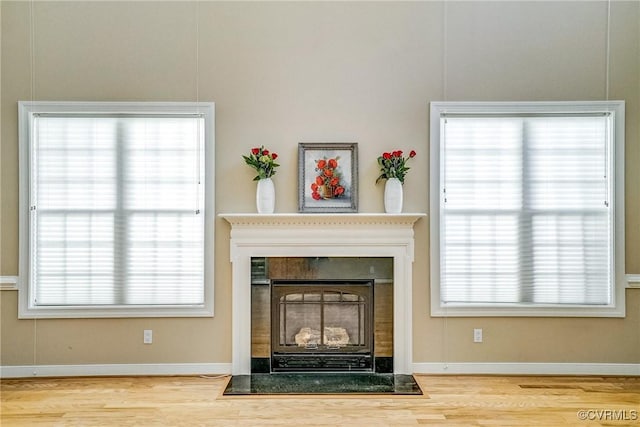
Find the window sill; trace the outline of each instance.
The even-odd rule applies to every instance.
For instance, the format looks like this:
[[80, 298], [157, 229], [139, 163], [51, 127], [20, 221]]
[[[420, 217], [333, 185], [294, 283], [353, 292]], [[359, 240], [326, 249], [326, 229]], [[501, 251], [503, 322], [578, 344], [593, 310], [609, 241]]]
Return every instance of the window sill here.
[[624, 318], [625, 314], [624, 305], [614, 306], [588, 306], [584, 305], [576, 306], [553, 306], [533, 305], [529, 306], [517, 305], [497, 305], [491, 306], [466, 304], [468, 305], [445, 306], [447, 307], [431, 305], [431, 317], [555, 317], [559, 318], [563, 317], [570, 318], [574, 317], [605, 318]]
[[83, 318], [150, 318], [179, 317], [183, 318], [190, 317], [214, 317], [213, 308], [204, 305], [190, 306], [183, 306], [179, 307], [175, 306], [115, 306], [108, 308], [80, 307], [68, 308], [70, 307], [45, 307], [29, 308], [23, 309], [21, 304], [17, 318], [24, 319]]

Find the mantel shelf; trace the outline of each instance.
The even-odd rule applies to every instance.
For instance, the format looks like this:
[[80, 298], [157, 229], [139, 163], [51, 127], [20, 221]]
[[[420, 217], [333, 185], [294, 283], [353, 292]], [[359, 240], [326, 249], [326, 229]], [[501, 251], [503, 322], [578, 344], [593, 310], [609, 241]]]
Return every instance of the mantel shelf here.
[[369, 226], [373, 225], [400, 226], [411, 226], [421, 218], [426, 217], [426, 213], [412, 213], [390, 214], [380, 213], [328, 214], [324, 213], [318, 214], [288, 213], [265, 214], [249, 213], [222, 213], [217, 216], [225, 219], [233, 226], [308, 226], [321, 225], [344, 226], [353, 226], [362, 225]]

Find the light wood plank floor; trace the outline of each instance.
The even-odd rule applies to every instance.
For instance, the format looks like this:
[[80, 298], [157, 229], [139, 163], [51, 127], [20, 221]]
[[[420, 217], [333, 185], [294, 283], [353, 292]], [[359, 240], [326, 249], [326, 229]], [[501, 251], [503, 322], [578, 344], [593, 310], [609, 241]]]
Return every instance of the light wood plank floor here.
[[488, 376], [438, 376], [416, 375], [425, 395], [417, 397], [334, 396], [292, 397], [229, 397], [221, 395], [228, 377], [133, 377], [5, 379], [1, 381], [1, 423], [2, 427], [17, 426], [351, 426], [394, 426], [403, 427], [415, 425], [480, 426], [640, 426], [640, 377], [534, 377]]

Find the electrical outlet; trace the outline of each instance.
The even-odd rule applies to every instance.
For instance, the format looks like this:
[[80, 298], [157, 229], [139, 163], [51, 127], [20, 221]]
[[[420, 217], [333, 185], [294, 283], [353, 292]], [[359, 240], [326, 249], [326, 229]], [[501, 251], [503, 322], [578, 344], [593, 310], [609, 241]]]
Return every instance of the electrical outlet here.
[[483, 330], [480, 328], [476, 329], [474, 329], [473, 333], [473, 337], [474, 343], [482, 343], [483, 341]]
[[143, 343], [146, 344], [152, 344], [153, 338], [153, 334], [152, 330], [144, 330], [143, 335]]

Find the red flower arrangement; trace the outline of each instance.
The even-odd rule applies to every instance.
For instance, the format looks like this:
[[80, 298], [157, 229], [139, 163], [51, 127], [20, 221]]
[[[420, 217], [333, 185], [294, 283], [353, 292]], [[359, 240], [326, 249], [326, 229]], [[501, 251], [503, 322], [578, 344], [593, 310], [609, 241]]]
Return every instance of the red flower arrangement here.
[[410, 168], [405, 165], [407, 160], [416, 156], [416, 151], [412, 149], [408, 157], [403, 157], [403, 152], [399, 150], [397, 151], [383, 153], [377, 160], [381, 168], [381, 173], [376, 180], [376, 183], [383, 179], [397, 178], [403, 185], [404, 179], [407, 172]]
[[340, 183], [342, 175], [338, 169], [338, 163], [339, 157], [335, 158], [317, 160], [315, 170], [318, 174], [314, 182], [310, 186], [312, 193], [311, 195], [314, 200], [328, 199], [341, 197], [345, 192], [345, 188]]
[[259, 148], [252, 148], [249, 156], [242, 156], [246, 163], [257, 171], [258, 175], [254, 178], [254, 182], [261, 179], [269, 178], [275, 174], [276, 172], [275, 168], [280, 165], [274, 162], [278, 156], [275, 152], [271, 153], [262, 146]]

